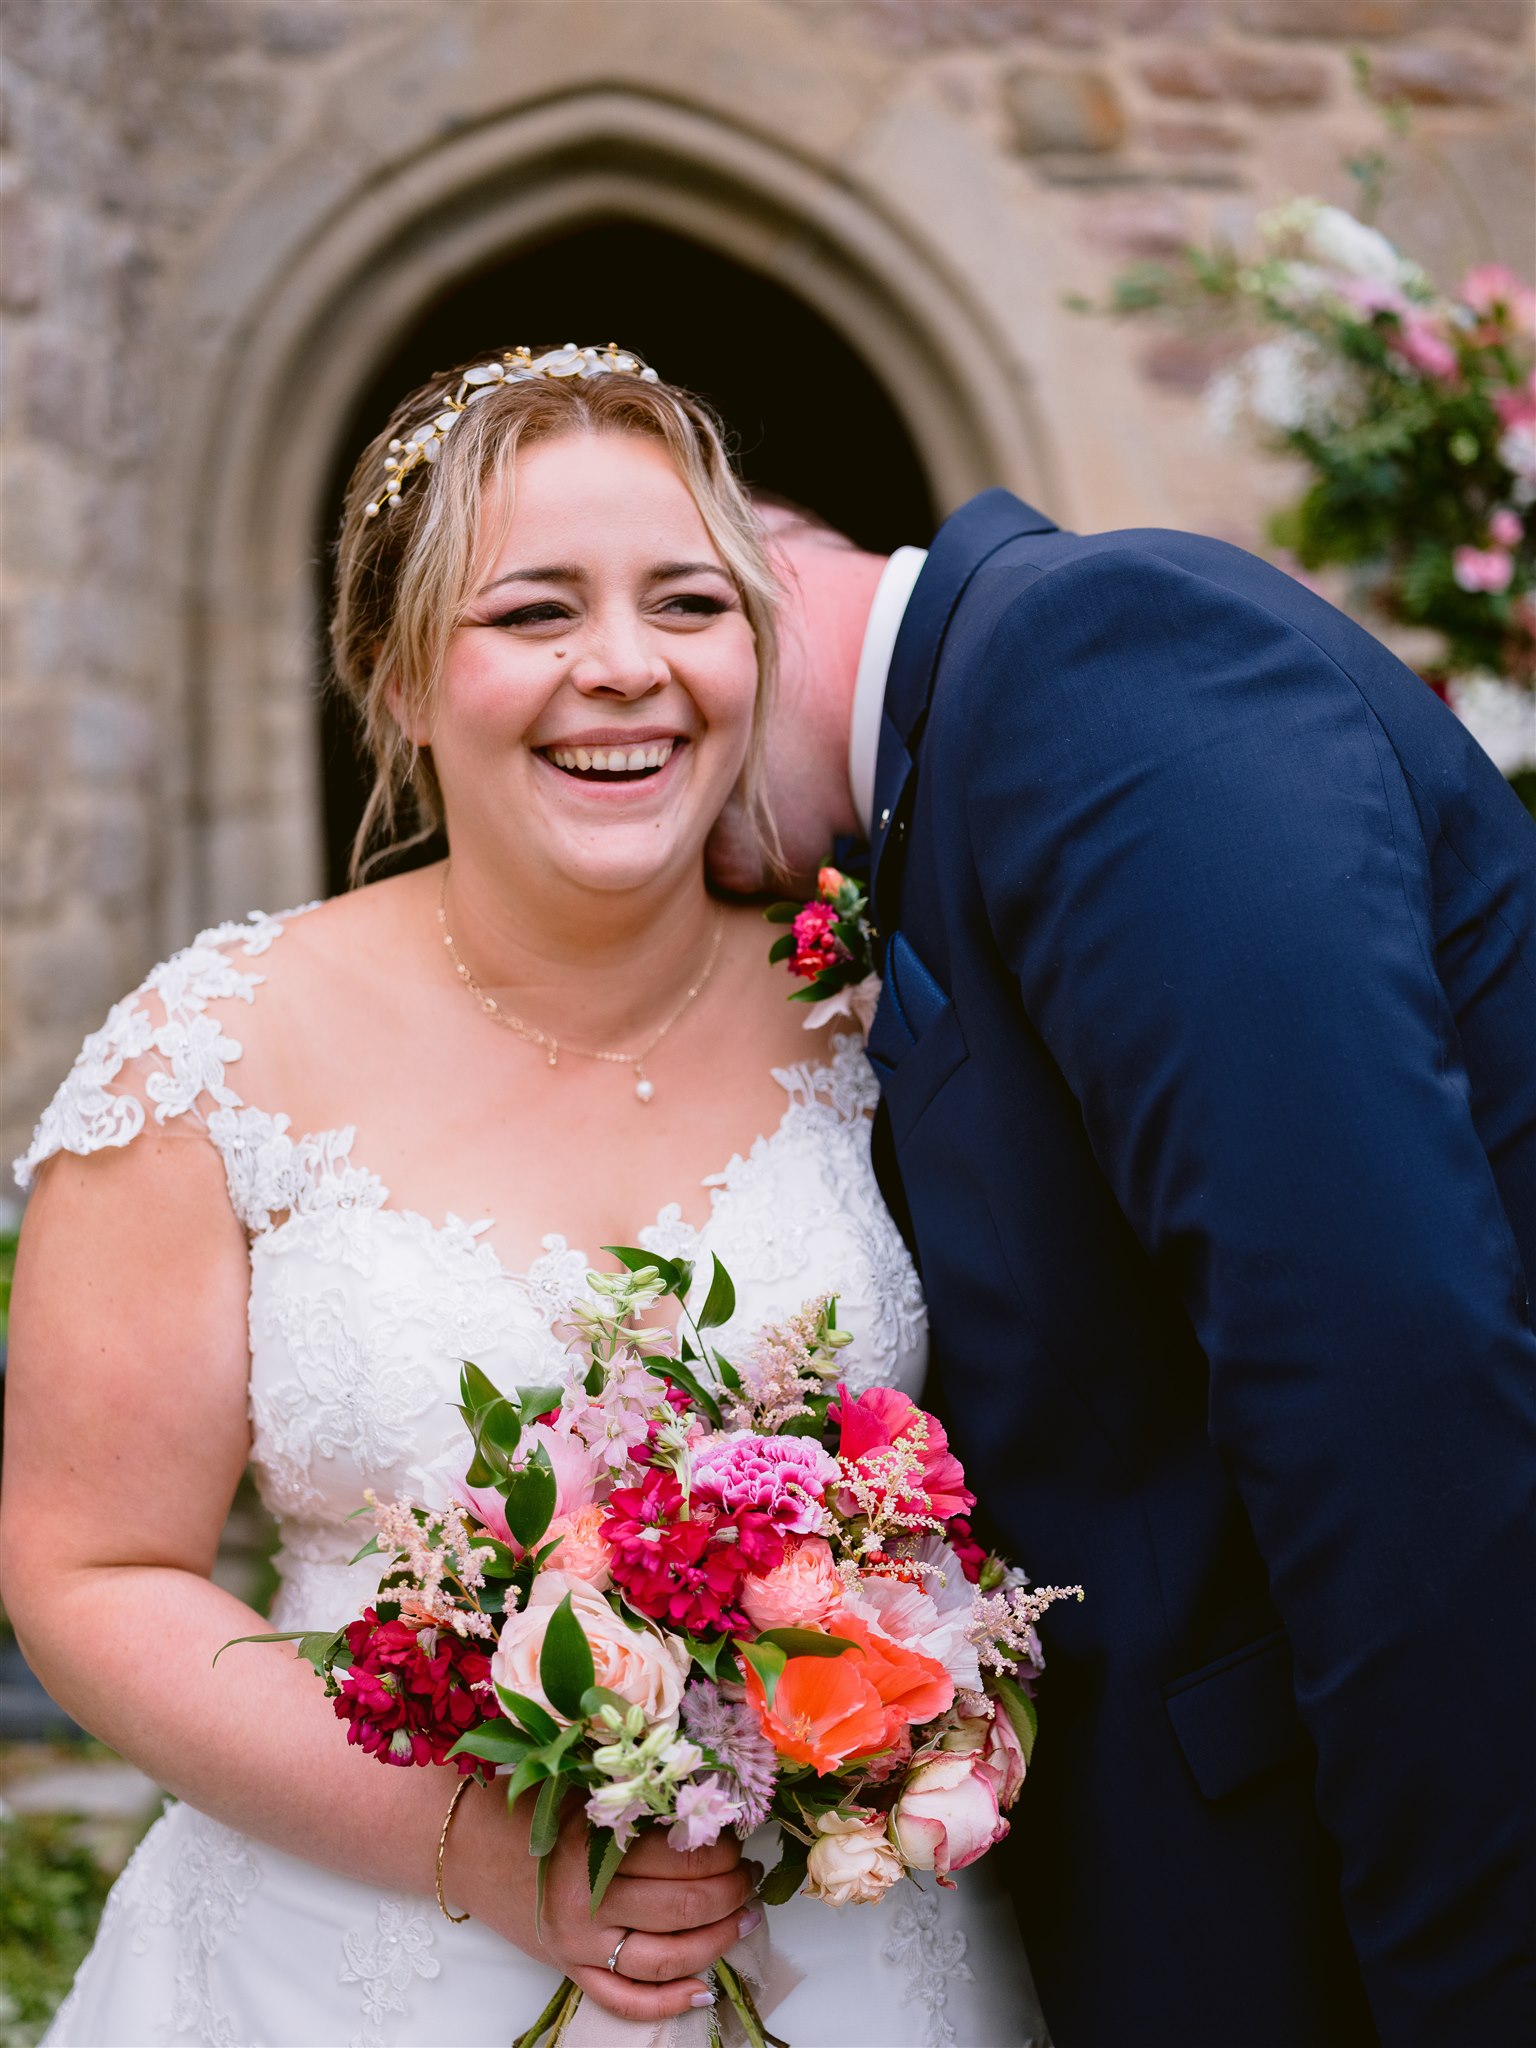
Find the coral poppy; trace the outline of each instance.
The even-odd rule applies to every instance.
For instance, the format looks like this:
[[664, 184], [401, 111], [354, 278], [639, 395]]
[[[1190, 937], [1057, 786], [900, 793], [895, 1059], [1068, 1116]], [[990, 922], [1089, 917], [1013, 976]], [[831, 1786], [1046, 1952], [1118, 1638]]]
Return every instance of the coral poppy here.
[[838, 1611], [835, 1633], [856, 1643], [863, 1659], [863, 1674], [878, 1694], [885, 1717], [883, 1746], [897, 1743], [909, 1726], [926, 1722], [945, 1712], [954, 1701], [954, 1681], [942, 1663], [876, 1631], [847, 1609]]
[[800, 1656], [788, 1658], [778, 1681], [772, 1706], [768, 1705], [762, 1681], [749, 1663], [745, 1674], [747, 1697], [759, 1715], [763, 1731], [779, 1755], [814, 1768], [820, 1776], [836, 1771], [848, 1758], [880, 1749], [885, 1741], [886, 1709], [864, 1670], [864, 1657], [854, 1650], [835, 1657]]

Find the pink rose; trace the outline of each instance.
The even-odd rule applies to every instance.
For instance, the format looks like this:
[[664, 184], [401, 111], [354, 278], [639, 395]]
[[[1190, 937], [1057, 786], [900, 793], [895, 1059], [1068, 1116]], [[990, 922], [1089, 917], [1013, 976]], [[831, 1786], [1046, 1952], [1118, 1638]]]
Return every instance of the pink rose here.
[[834, 1810], [820, 1814], [814, 1824], [816, 1837], [808, 1856], [806, 1896], [834, 1905], [874, 1903], [903, 1875], [902, 1861], [877, 1817], [857, 1813], [845, 1815]]
[[1536, 332], [1536, 292], [1509, 268], [1496, 264], [1483, 264], [1469, 271], [1462, 283], [1460, 295], [1464, 303], [1485, 319], [1506, 310], [1516, 328], [1527, 333]]
[[596, 1684], [641, 1707], [649, 1725], [676, 1724], [690, 1658], [684, 1644], [647, 1626], [632, 1628], [590, 1584], [564, 1572], [546, 1568], [536, 1576], [527, 1608], [505, 1618], [490, 1666], [495, 1682], [536, 1702], [564, 1723], [544, 1695], [539, 1679], [539, 1660], [550, 1615], [567, 1593], [592, 1651]]
[[920, 1765], [907, 1780], [891, 1816], [890, 1833], [909, 1869], [931, 1871], [941, 1884], [949, 1884], [949, 1874], [974, 1862], [1009, 1832], [990, 1779], [973, 1755], [944, 1753]]
[[832, 1632], [828, 1618], [841, 1603], [844, 1589], [833, 1563], [831, 1549], [824, 1539], [815, 1536], [802, 1539], [790, 1549], [781, 1563], [761, 1576], [748, 1576], [743, 1582], [738, 1598], [755, 1632], [782, 1627], [828, 1628]]
[[945, 1752], [967, 1755], [992, 1786], [1000, 1809], [1006, 1811], [1016, 1802], [1023, 1785], [1027, 1768], [1021, 1744], [1010, 1718], [1000, 1703], [995, 1703], [991, 1720], [965, 1720], [942, 1739]]
[[1536, 424], [1536, 369], [1518, 385], [1494, 395], [1493, 404], [1502, 424], [1509, 429]]
[[1453, 557], [1453, 576], [1458, 587], [1467, 592], [1501, 593], [1508, 588], [1513, 574], [1513, 559], [1507, 551], [1499, 548], [1484, 550], [1464, 545], [1454, 550]]
[[1489, 521], [1489, 536], [1495, 545], [1504, 548], [1515, 548], [1523, 538], [1524, 528], [1520, 515], [1510, 507], [1501, 507], [1493, 512]]
[[598, 1591], [606, 1591], [610, 1583], [610, 1557], [601, 1533], [605, 1509], [599, 1505], [589, 1504], [573, 1513], [556, 1517], [551, 1523], [543, 1542], [558, 1540], [558, 1546], [546, 1562], [546, 1566], [582, 1580]]

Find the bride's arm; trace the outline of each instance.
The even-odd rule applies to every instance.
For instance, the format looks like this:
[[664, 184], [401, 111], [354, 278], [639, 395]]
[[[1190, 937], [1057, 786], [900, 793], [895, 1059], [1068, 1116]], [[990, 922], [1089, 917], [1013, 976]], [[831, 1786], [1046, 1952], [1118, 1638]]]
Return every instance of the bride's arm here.
[[[265, 1627], [260, 1615], [209, 1580], [225, 1518], [248, 1454], [247, 1250], [214, 1149], [193, 1138], [147, 1131], [124, 1150], [52, 1160], [26, 1213], [12, 1309], [0, 1564], [7, 1609], [30, 1665], [73, 1717], [182, 1799], [259, 1840], [379, 1887], [432, 1895], [437, 1839], [455, 1779], [447, 1769], [386, 1769], [348, 1743], [311, 1669], [286, 1646], [244, 1646], [212, 1663], [222, 1643]], [[460, 1804], [445, 1866], [453, 1899], [521, 1948], [571, 1972], [601, 2002], [635, 2019], [676, 2014], [706, 1988], [697, 1975], [734, 1942], [751, 1883], [733, 1842], [686, 1859], [651, 1841], [616, 1876], [595, 1924], [588, 1917], [579, 1815], [561, 1847], [538, 1941], [526, 1815], [508, 1816], [499, 1791], [473, 1791]], [[623, 1950], [628, 1982], [601, 1968], [622, 1927], [642, 1929]]]

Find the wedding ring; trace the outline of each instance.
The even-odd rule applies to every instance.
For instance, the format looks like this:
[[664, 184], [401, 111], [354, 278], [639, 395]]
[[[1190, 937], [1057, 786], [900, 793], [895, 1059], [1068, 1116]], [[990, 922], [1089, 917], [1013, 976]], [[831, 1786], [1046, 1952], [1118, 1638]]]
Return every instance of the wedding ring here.
[[627, 1929], [621, 1932], [618, 1940], [605, 1966], [609, 1972], [616, 1975], [619, 1956], [633, 1930]]

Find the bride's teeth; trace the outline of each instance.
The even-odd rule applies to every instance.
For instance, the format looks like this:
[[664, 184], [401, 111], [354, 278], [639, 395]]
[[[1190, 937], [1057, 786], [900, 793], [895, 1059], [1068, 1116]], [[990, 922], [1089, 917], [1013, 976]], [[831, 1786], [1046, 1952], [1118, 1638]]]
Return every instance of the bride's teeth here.
[[588, 771], [592, 766], [592, 756], [586, 748], [578, 747], [574, 752], [572, 763], [579, 771]]
[[645, 750], [641, 748], [633, 748], [628, 754], [626, 764], [628, 772], [642, 772], [648, 764]]

